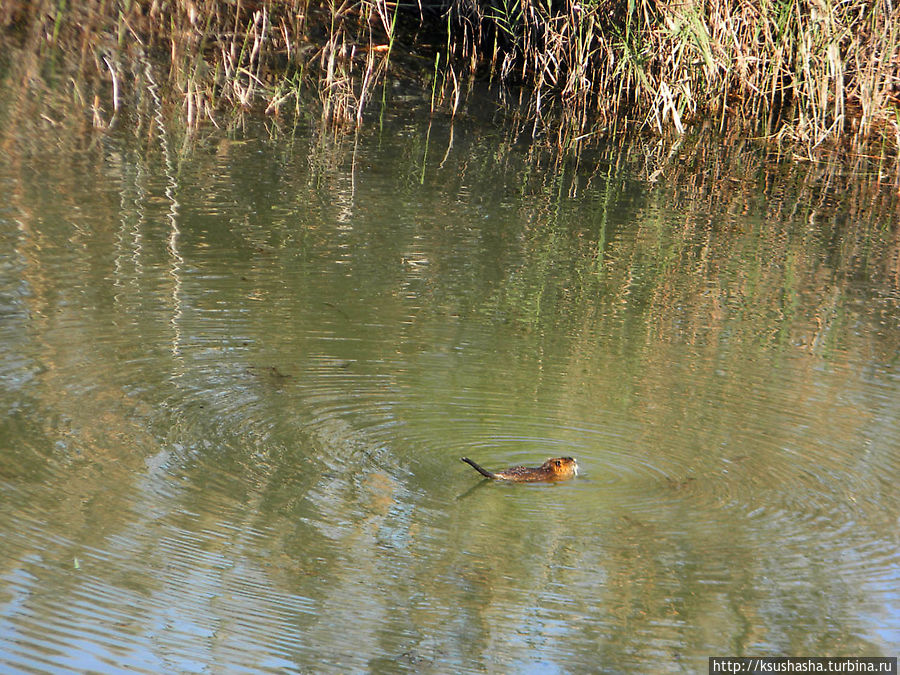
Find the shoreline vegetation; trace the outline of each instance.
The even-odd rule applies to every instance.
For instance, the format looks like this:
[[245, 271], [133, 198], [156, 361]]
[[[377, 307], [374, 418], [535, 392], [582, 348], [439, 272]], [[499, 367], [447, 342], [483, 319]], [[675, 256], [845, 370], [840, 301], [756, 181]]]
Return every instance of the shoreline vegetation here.
[[815, 159], [822, 153], [874, 161], [880, 183], [900, 184], [900, 16], [888, 0], [595, 0], [591, 2], [543, 0], [342, 0], [7, 0], [0, 5], [0, 44], [14, 45], [17, 56], [0, 57], [0, 69], [9, 70], [14, 59], [32, 64], [21, 75], [23, 87], [61, 90], [71, 107], [87, 111], [94, 127], [108, 127], [128, 101], [148, 99], [151, 114], [178, 117], [186, 130], [221, 122], [228, 111], [260, 110], [271, 116], [308, 115], [314, 106], [321, 125], [337, 135], [359, 129], [380, 104], [388, 78], [408, 77], [430, 96], [432, 110], [455, 114], [474, 83], [486, 83], [511, 110], [520, 134], [561, 150], [630, 132], [653, 133], [676, 140], [694, 129], [735, 130], [798, 158]]

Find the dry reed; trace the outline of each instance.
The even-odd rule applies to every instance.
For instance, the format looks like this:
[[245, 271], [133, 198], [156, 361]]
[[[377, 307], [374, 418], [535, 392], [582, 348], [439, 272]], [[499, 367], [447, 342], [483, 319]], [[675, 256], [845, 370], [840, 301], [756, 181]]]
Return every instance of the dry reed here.
[[[187, 0], [35, 0], [9, 0], [0, 5], [0, 32], [46, 53], [58, 47], [77, 60], [88, 86], [72, 99], [87, 97], [97, 126], [110, 123], [146, 60], [164, 58], [166, 92], [182, 109], [188, 128], [216, 118], [221, 110], [260, 106], [270, 114], [302, 110], [306, 93], [319, 97], [323, 123], [335, 131], [363, 125], [366, 107], [398, 51], [414, 54], [425, 43], [434, 57], [433, 101], [453, 112], [460, 106], [468, 74], [500, 84], [504, 98], [517, 94], [526, 112], [528, 131], [565, 149], [594, 134], [633, 128], [682, 133], [699, 120], [714, 120], [721, 128], [733, 120], [808, 157], [825, 147], [871, 152], [893, 160], [900, 140], [900, 15], [889, 0], [564, 0], [420, 0], [400, 3], [389, 0]], [[431, 69], [421, 73], [424, 87]]]

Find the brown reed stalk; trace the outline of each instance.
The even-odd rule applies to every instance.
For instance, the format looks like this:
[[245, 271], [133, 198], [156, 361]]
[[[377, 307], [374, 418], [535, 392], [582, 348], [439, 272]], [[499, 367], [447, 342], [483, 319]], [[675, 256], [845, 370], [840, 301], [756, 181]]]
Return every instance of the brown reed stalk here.
[[[607, 128], [639, 128], [682, 133], [701, 120], [752, 122], [753, 133], [792, 143], [809, 156], [823, 148], [848, 147], [859, 153], [873, 149], [894, 162], [900, 130], [900, 12], [891, 0], [476, 0], [417, 0], [416, 4], [382, 0], [187, 0], [123, 0], [117, 3], [100, 0], [4, 0], [0, 5], [0, 31], [19, 40], [72, 55], [82, 73], [79, 96], [88, 102], [112, 100], [112, 109], [128, 97], [127, 88], [140, 84], [140, 78], [126, 77], [128, 59], [151, 53], [167, 55], [169, 72], [166, 92], [179, 98], [189, 128], [215, 118], [225, 110], [257, 106], [276, 114], [290, 99], [299, 111], [304, 87], [318, 92], [325, 123], [336, 129], [359, 126], [374, 89], [389, 71], [398, 45], [415, 54], [420, 35], [439, 53], [440, 96], [454, 112], [459, 107], [465, 78], [480, 74], [502, 85], [504, 98], [516, 91], [530, 113], [530, 135], [551, 138], [562, 148]], [[426, 87], [430, 76], [425, 67], [420, 77]], [[110, 47], [119, 51], [118, 59], [108, 59]]]

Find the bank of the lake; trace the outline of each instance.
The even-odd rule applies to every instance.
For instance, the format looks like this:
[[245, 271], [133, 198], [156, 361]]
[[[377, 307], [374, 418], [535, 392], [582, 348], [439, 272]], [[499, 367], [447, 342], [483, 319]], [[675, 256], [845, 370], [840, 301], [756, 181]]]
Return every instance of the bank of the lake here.
[[162, 96], [164, 106], [187, 127], [229, 123], [237, 110], [256, 109], [269, 115], [317, 118], [323, 128], [339, 134], [376, 121], [382, 115], [386, 88], [403, 79], [431, 97], [431, 109], [456, 115], [475, 83], [489, 83], [497, 100], [508, 105], [522, 136], [563, 150], [634, 131], [681, 134], [707, 124], [762, 140], [782, 152], [808, 158], [850, 155], [875, 159], [882, 173], [896, 183], [900, 81], [900, 24], [889, 0], [780, 0], [776, 2], [720, 0], [701, 2], [592, 0], [545, 3], [535, 0], [495, 0], [485, 3], [444, 0], [404, 3], [370, 0], [342, 4], [309, 0], [174, 0], [170, 2], [75, 0], [71, 2], [6, 0], [0, 8], [0, 39], [23, 50], [15, 57], [31, 64], [21, 84], [41, 94], [47, 87], [64, 89], [63, 105], [85, 112], [99, 129], [111, 125], [122, 107], [141, 107], [143, 100]]

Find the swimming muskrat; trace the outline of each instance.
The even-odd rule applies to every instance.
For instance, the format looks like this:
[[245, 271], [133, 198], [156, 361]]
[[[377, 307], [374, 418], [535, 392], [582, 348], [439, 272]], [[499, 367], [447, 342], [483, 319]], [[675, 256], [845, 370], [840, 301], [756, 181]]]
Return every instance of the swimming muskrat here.
[[576, 476], [578, 468], [576, 460], [571, 457], [548, 458], [540, 467], [533, 467], [517, 466], [497, 472], [491, 472], [485, 469], [472, 460], [466, 457], [460, 459], [467, 463], [487, 478], [517, 482], [536, 482], [568, 480]]

